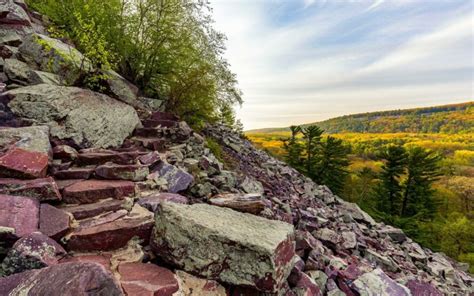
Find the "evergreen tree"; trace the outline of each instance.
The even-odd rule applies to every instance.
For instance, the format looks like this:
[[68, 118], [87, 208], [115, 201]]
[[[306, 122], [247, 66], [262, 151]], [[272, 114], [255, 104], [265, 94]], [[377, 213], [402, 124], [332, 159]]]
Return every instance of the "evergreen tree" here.
[[306, 175], [313, 179], [314, 179], [316, 174], [315, 170], [316, 168], [315, 166], [317, 161], [317, 157], [320, 152], [321, 144], [321, 137], [324, 131], [317, 126], [309, 126], [300, 130], [303, 135], [305, 158], [304, 163], [304, 167], [303, 169]]
[[404, 190], [403, 195], [400, 213], [401, 217], [407, 217], [415, 215], [422, 211], [423, 211], [430, 216], [436, 211], [436, 205], [433, 198], [434, 191], [432, 188], [432, 184], [441, 174], [439, 164], [441, 157], [432, 151], [415, 146], [410, 148], [408, 151], [407, 166], [407, 174], [406, 179], [403, 183]]
[[299, 141], [298, 136], [301, 132], [301, 126], [290, 126], [291, 134], [290, 139], [283, 139], [283, 147], [286, 152], [286, 156], [285, 158], [287, 163], [294, 168], [300, 170], [301, 168], [303, 148], [302, 144]]
[[382, 171], [379, 178], [380, 182], [375, 191], [376, 205], [377, 210], [390, 215], [395, 215], [399, 213], [402, 197], [402, 186], [400, 180], [405, 171], [405, 167], [407, 160], [407, 152], [402, 146], [390, 145], [383, 150], [378, 156], [384, 161], [384, 165], [382, 167]]
[[344, 183], [348, 174], [347, 167], [349, 164], [348, 155], [349, 151], [349, 147], [345, 146], [342, 140], [329, 136], [325, 140], [321, 142], [320, 147], [315, 156], [316, 160], [313, 168], [313, 180], [317, 183], [327, 185], [335, 194], [340, 194], [344, 186]]

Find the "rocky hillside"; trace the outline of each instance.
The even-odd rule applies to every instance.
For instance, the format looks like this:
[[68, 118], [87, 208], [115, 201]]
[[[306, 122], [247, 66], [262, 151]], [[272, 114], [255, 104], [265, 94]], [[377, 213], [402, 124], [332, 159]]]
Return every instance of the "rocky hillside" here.
[[[108, 95], [75, 86], [87, 67], [87, 60], [69, 44], [46, 36], [41, 16], [31, 11], [20, 0], [1, 0], [0, 5], [1, 91], [0, 108], [0, 295], [309, 295], [468, 295], [473, 292], [474, 278], [466, 272], [467, 267], [443, 255], [420, 247], [400, 230], [376, 222], [354, 204], [344, 202], [323, 186], [319, 186], [289, 167], [256, 148], [224, 126], [210, 126], [200, 135], [176, 117], [159, 109], [159, 102], [139, 97], [140, 91], [116, 73], [108, 73]], [[212, 138], [223, 146], [220, 160], [207, 148], [206, 141]]]

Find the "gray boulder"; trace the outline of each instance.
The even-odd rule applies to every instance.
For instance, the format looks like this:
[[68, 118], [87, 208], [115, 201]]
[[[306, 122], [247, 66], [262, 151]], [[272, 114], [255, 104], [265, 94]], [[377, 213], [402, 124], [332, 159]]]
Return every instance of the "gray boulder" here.
[[37, 66], [40, 70], [53, 73], [59, 75], [62, 79], [62, 84], [67, 85], [72, 85], [79, 80], [82, 74], [92, 70], [92, 66], [87, 58], [75, 48], [57, 39], [51, 38], [47, 36], [39, 34], [30, 34], [24, 39], [22, 44], [19, 48], [19, 52], [22, 58], [31, 66]]
[[31, 127], [8, 128], [4, 128], [0, 129], [0, 148], [8, 148], [9, 145], [13, 145], [16, 147], [32, 152], [37, 152], [45, 154], [50, 155], [52, 154], [51, 149], [49, 138], [49, 126], [29, 126]]
[[234, 285], [245, 286], [250, 286], [266, 292], [277, 292], [284, 284], [292, 268], [295, 252], [294, 231], [292, 225], [278, 221], [270, 220], [249, 214], [237, 212], [233, 210], [204, 204], [187, 205], [172, 203], [161, 203], [155, 217], [155, 229], [153, 235], [152, 247], [156, 254], [166, 261], [186, 271], [196, 273], [208, 279], [214, 279]]
[[360, 294], [362, 296], [408, 296], [412, 294], [409, 289], [399, 284], [390, 278], [380, 269], [376, 269], [372, 271], [364, 274], [356, 280], [353, 284], [356, 289]]
[[105, 95], [74, 87], [55, 86], [46, 84], [39, 84], [12, 90], [7, 93], [13, 98], [9, 104], [10, 109], [18, 116], [30, 119], [40, 124], [45, 124], [49, 126], [51, 135], [60, 139], [72, 140], [77, 146], [103, 148], [120, 145], [126, 137], [130, 135], [140, 123], [137, 113], [132, 107], [122, 103]]

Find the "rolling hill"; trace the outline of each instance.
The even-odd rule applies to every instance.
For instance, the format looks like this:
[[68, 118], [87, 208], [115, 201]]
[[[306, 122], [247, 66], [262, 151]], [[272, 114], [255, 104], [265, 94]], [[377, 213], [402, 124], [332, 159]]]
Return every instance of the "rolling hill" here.
[[[396, 133], [400, 132], [407, 133], [467, 133], [474, 132], [474, 101], [464, 103], [402, 110], [384, 111], [347, 115], [330, 119], [324, 121], [305, 124], [302, 126], [318, 125], [328, 133]], [[261, 129], [246, 131], [252, 133], [266, 133], [273, 132], [288, 131], [290, 128], [266, 128]]]

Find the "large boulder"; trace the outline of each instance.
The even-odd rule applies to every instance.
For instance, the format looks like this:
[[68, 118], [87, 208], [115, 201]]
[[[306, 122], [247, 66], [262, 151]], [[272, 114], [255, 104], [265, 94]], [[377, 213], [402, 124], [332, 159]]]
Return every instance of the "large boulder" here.
[[132, 107], [122, 103], [105, 95], [75, 87], [66, 87], [43, 84], [39, 84], [9, 91], [8, 94], [13, 98], [8, 105], [14, 114], [21, 117], [30, 119], [42, 124], [48, 125], [52, 136], [60, 139], [71, 140], [76, 145], [82, 147], [92, 147], [103, 148], [120, 145], [133, 131], [140, 123], [137, 113]]
[[249, 214], [237, 212], [233, 210], [204, 204], [188, 205], [166, 202], [161, 204], [155, 216], [155, 230], [153, 234], [152, 247], [156, 254], [166, 261], [187, 271], [199, 274], [206, 278], [218, 280], [234, 285], [249, 286], [268, 292], [276, 292], [282, 287], [292, 268], [292, 259], [295, 253], [294, 231], [292, 226], [283, 222], [270, 220]]
[[22, 58], [30, 65], [38, 67], [40, 70], [55, 73], [61, 77], [61, 84], [66, 85], [73, 85], [80, 79], [83, 74], [92, 70], [92, 67], [88, 59], [85, 58], [83, 54], [73, 47], [57, 39], [51, 38], [47, 36], [39, 34], [32, 34], [25, 37], [22, 44], [19, 48], [19, 52]]
[[85, 296], [97, 296], [101, 295], [114, 296], [123, 296], [120, 286], [111, 273], [106, 270], [103, 266], [95, 263], [76, 263], [72, 262], [60, 264], [37, 270], [32, 270], [2, 278], [0, 278], [0, 295], [26, 295], [30, 296], [37, 295], [60, 296], [66, 295]]

